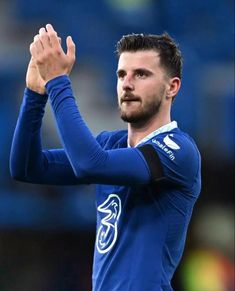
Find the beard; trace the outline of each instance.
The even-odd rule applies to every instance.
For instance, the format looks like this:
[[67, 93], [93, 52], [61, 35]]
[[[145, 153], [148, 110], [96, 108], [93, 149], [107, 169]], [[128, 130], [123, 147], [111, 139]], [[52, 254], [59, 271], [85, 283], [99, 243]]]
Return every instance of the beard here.
[[152, 117], [158, 113], [161, 106], [161, 100], [159, 101], [157, 101], [145, 104], [136, 110], [131, 112], [129, 112], [125, 111], [120, 108], [120, 112], [121, 118], [124, 122], [133, 123], [144, 123], [151, 119]]
[[135, 100], [139, 103], [136, 109], [132, 108], [130, 109], [126, 108], [126, 109], [122, 108], [122, 106], [123, 105], [119, 105], [120, 115], [121, 119], [125, 122], [131, 123], [134, 124], [143, 124], [147, 122], [155, 115], [159, 112], [161, 106], [165, 88], [162, 87], [156, 95], [150, 96], [148, 101], [147, 99], [145, 103], [144, 103], [139, 96], [134, 95], [130, 94], [124, 95], [123, 99], [121, 96], [121, 104], [123, 100]]

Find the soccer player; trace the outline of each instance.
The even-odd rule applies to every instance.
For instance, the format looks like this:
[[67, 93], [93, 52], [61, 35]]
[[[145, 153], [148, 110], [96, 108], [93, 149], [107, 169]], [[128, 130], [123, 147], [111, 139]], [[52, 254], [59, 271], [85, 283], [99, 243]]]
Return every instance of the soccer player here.
[[[94, 138], [81, 116], [72, 91], [69, 75], [75, 60], [75, 46], [71, 37], [67, 37], [67, 53], [63, 51], [57, 33], [50, 24], [40, 29], [30, 47], [32, 57], [27, 71], [25, 92], [12, 143], [10, 166], [12, 177], [18, 180], [31, 183], [65, 185], [88, 183], [97, 183], [96, 201], [97, 205], [97, 225], [93, 269], [93, 291], [165, 291], [172, 290], [171, 279], [182, 257], [187, 231], [194, 205], [200, 193], [201, 183], [200, 168], [201, 170], [200, 154], [192, 138], [178, 128], [176, 121], [171, 121], [171, 109], [172, 103], [180, 88], [181, 82], [182, 58], [178, 47], [168, 34], [158, 35], [134, 34], [123, 36], [117, 44], [118, 63], [117, 74], [117, 92], [121, 118], [127, 122], [128, 129], [111, 132], [104, 131]], [[42, 149], [40, 133], [44, 109], [48, 97], [54, 114], [64, 149]]]

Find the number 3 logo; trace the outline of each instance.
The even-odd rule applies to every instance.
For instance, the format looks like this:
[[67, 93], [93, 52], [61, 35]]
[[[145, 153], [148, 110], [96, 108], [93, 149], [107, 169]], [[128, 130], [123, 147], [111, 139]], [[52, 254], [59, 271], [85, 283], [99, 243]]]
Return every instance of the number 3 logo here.
[[121, 201], [119, 197], [115, 194], [110, 194], [108, 198], [97, 208], [101, 215], [105, 214], [105, 218], [101, 219], [101, 224], [98, 230], [97, 235], [96, 242], [96, 246], [99, 252], [99, 253], [103, 254], [107, 252], [112, 248], [115, 243], [117, 239], [118, 231], [117, 226], [119, 218], [121, 214]]

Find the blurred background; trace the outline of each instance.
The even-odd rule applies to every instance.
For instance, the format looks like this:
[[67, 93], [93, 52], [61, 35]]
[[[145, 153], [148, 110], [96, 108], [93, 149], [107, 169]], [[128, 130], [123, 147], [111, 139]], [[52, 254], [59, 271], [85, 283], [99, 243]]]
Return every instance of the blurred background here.
[[[235, 147], [234, 126], [234, 3], [230, 0], [219, 1], [205, 0], [190, 1], [184, 0], [88, 0], [84, 1], [72, 0], [0, 0], [0, 291], [91, 291], [91, 274], [96, 215], [95, 211], [94, 186], [63, 187], [31, 185], [13, 181], [9, 174], [9, 157], [12, 138], [25, 84], [25, 73], [30, 56], [28, 47], [39, 28], [47, 23], [52, 23], [62, 38], [71, 34], [77, 46], [77, 61], [71, 76], [73, 86], [82, 114], [95, 135], [103, 130], [112, 130], [127, 127], [119, 120], [116, 97], [116, 70], [117, 60], [114, 54], [116, 42], [125, 34], [142, 32], [160, 34], [166, 31], [179, 43], [184, 57], [183, 86], [173, 106], [172, 118], [177, 120], [180, 128], [186, 131], [196, 140], [202, 156], [202, 175], [203, 181], [201, 195], [195, 207], [189, 230], [184, 254], [173, 280], [175, 291], [234, 291], [234, 211], [233, 206], [234, 184], [234, 151]], [[44, 147], [60, 147], [56, 126], [49, 107], [47, 109], [43, 129], [43, 137]]]

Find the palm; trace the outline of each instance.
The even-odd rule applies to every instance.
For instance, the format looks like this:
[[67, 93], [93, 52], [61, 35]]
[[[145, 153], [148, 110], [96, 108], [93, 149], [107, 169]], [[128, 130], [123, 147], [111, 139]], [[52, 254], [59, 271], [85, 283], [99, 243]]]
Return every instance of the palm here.
[[34, 91], [40, 94], [44, 94], [45, 92], [45, 82], [41, 77], [38, 71], [38, 69], [32, 57], [29, 63], [26, 75], [26, 86], [33, 91]]

